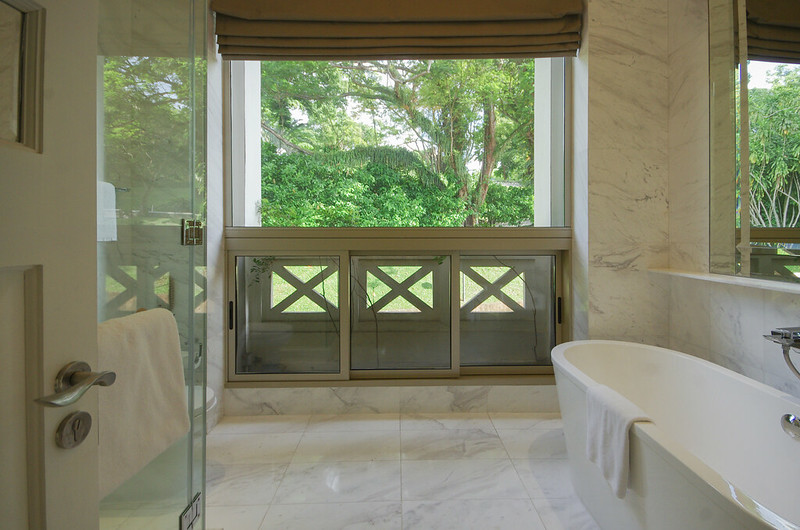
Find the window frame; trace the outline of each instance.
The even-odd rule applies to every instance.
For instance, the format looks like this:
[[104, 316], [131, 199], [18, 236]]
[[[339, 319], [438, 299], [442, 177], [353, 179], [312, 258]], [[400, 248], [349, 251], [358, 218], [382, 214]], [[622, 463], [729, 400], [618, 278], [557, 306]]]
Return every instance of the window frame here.
[[[227, 379], [230, 384], [263, 381], [296, 381], [455, 378], [466, 375], [549, 375], [553, 373], [552, 366], [479, 366], [461, 367], [460, 360], [460, 256], [499, 255], [524, 257], [542, 255], [555, 257], [554, 313], [555, 345], [567, 339], [569, 327], [565, 301], [566, 268], [572, 241], [570, 228], [359, 228], [342, 229], [332, 228], [226, 228], [226, 301], [230, 312], [227, 330]], [[339, 257], [340, 373], [242, 374], [236, 372], [236, 337], [239, 330], [236, 318], [236, 258], [243, 256], [321, 256]], [[350, 257], [405, 255], [450, 255], [451, 369], [393, 370], [351, 370], [350, 365]]]
[[[553, 375], [553, 366], [505, 366], [461, 367], [459, 351], [460, 289], [460, 255], [498, 255], [521, 256], [552, 255], [555, 259], [555, 345], [571, 339], [571, 303], [569, 278], [572, 242], [572, 91], [572, 61], [563, 57], [563, 123], [554, 124], [563, 131], [563, 205], [564, 227], [362, 227], [346, 228], [264, 227], [234, 226], [234, 167], [241, 168], [240, 160], [234, 161], [234, 153], [242, 153], [241, 145], [234, 146], [234, 138], [240, 138], [241, 131], [235, 131], [231, 94], [242, 85], [233, 80], [231, 61], [223, 60], [223, 154], [225, 242], [225, 303], [236, 305], [235, 262], [237, 256], [299, 256], [338, 255], [340, 260], [340, 372], [336, 374], [236, 374], [236, 329], [235, 312], [226, 321], [226, 385], [230, 387], [313, 383], [375, 380], [394, 381], [456, 378], [480, 375]], [[451, 299], [457, 302], [451, 305], [451, 370], [360, 370], [350, 370], [350, 255], [402, 254], [435, 255], [447, 254], [451, 256]]]

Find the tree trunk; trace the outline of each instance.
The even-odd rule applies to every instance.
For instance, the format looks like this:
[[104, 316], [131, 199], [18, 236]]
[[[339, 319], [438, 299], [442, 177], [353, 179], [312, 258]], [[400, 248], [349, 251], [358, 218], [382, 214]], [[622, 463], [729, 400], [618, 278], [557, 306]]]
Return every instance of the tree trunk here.
[[[473, 208], [477, 213], [483, 205], [485, 201], [491, 176], [496, 163], [496, 150], [497, 146], [496, 133], [496, 117], [494, 103], [487, 99], [484, 103], [484, 120], [483, 155], [482, 165], [473, 200], [474, 201]], [[477, 214], [473, 213], [468, 216], [465, 222], [465, 226], [476, 226], [478, 223]]]

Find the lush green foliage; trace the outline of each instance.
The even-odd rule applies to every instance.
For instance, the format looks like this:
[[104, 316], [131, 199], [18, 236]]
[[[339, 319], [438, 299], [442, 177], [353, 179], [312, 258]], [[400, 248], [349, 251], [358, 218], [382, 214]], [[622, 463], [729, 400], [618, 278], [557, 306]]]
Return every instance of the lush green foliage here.
[[[458, 199], [452, 186], [441, 188], [425, 184], [413, 171], [394, 168], [382, 163], [367, 162], [360, 166], [345, 163], [341, 164], [318, 157], [298, 153], [278, 155], [271, 144], [265, 143], [262, 152], [262, 184], [263, 194], [262, 219], [265, 226], [343, 227], [364, 226], [460, 226], [464, 219], [463, 202]], [[496, 224], [498, 220], [520, 224], [532, 216], [530, 190], [492, 185], [489, 192], [493, 200], [487, 202], [486, 224]]]
[[790, 67], [786, 65], [778, 65], [768, 78], [771, 83], [770, 89], [758, 88], [749, 90], [750, 126], [751, 221], [754, 226], [777, 227], [800, 227], [800, 67]]
[[[263, 171], [264, 225], [325, 226], [418, 226], [503, 225], [531, 224], [532, 218], [534, 60], [492, 60], [462, 61], [267, 62], [262, 63], [262, 126], [264, 138], [280, 149], [281, 154], [266, 153]], [[298, 171], [309, 172], [303, 179], [293, 173]], [[313, 183], [312, 175], [326, 182]]]

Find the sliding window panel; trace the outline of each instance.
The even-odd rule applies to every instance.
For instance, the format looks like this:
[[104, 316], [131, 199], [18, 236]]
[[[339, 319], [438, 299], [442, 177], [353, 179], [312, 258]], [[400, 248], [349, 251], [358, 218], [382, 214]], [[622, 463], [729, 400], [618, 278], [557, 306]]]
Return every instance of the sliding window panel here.
[[460, 359], [462, 367], [521, 366], [551, 366], [550, 352], [556, 343], [555, 325], [556, 259], [554, 255], [524, 256], [503, 256], [484, 255], [480, 256], [460, 256]]
[[453, 369], [451, 350], [451, 256], [362, 256], [351, 258], [351, 371], [440, 371]]
[[338, 256], [263, 256], [235, 256], [235, 299], [235, 359], [236, 375], [251, 374], [337, 374], [341, 373], [342, 330], [341, 313], [342, 297], [340, 293], [340, 260]]

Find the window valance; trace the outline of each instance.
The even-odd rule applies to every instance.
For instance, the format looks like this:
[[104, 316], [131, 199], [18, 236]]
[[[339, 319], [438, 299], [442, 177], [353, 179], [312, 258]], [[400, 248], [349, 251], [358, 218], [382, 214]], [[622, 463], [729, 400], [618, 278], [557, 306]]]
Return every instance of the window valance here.
[[575, 55], [581, 43], [582, 0], [459, 0], [351, 0], [345, 3], [326, 0], [298, 0], [291, 2], [268, 0], [212, 0], [211, 7], [216, 13], [216, 29], [219, 51], [225, 58], [262, 60], [452, 58], [507, 57], [551, 57]]

